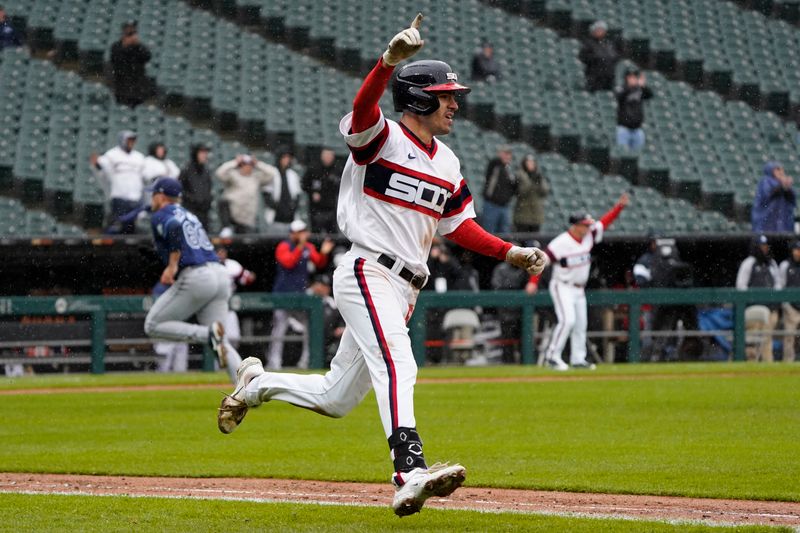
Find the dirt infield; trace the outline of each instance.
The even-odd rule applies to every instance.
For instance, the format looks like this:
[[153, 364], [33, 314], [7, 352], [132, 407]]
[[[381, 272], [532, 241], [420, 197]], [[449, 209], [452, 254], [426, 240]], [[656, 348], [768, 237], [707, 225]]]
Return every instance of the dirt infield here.
[[[800, 529], [800, 503], [788, 502], [730, 500], [632, 495], [594, 494], [464, 487], [446, 499], [431, 498], [426, 506], [439, 508], [476, 510], [487, 512], [516, 512], [603, 517], [620, 517], [643, 520], [693, 521], [714, 524], [744, 524], [785, 525]], [[272, 501], [372, 506], [390, 506], [393, 488], [387, 484], [352, 483], [272, 479], [135, 477], [5, 473], [0, 473], [0, 492], [48, 494], [142, 496], [253, 501]]]

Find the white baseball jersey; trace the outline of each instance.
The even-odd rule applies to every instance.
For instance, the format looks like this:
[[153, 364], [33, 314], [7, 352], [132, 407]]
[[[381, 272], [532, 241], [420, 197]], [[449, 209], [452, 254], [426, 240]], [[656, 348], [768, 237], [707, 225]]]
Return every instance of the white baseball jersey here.
[[437, 230], [446, 235], [455, 230], [464, 220], [475, 217], [474, 207], [469, 189], [460, 171], [460, 162], [448, 147], [434, 138], [429, 148], [406, 127], [381, 115], [376, 124], [363, 132], [351, 134], [352, 112], [340, 121], [340, 131], [351, 151], [342, 175], [337, 212], [337, 219], [340, 229], [350, 241], [375, 252], [387, 254], [403, 261], [413, 271], [428, 275], [427, 260], [433, 238]]
[[557, 236], [547, 245], [546, 252], [551, 260], [553, 267], [552, 279], [562, 283], [584, 287], [589, 277], [591, 265], [591, 251], [594, 245], [602, 241], [604, 229], [602, 222], [596, 221], [591, 227], [582, 241], [578, 241], [574, 236], [567, 231]]

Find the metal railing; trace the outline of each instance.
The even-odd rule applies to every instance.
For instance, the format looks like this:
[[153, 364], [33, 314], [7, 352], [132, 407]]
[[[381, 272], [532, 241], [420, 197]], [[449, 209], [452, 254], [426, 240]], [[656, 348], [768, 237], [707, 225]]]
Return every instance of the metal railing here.
[[[629, 362], [639, 362], [641, 339], [640, 322], [641, 306], [645, 304], [668, 305], [714, 305], [731, 304], [734, 310], [733, 339], [733, 359], [739, 361], [745, 360], [745, 308], [756, 303], [800, 302], [800, 289], [773, 290], [759, 289], [743, 291], [727, 288], [700, 288], [694, 289], [607, 290], [587, 291], [587, 301], [589, 306], [605, 306], [628, 305], [628, 322]], [[150, 296], [77, 296], [73, 297], [0, 297], [0, 317], [27, 316], [89, 315], [91, 324], [91, 373], [105, 372], [106, 336], [106, 320], [109, 313], [143, 314], [148, 311], [153, 301]], [[425, 365], [426, 311], [433, 308], [516, 307], [521, 309], [520, 351], [523, 364], [533, 364], [537, 360], [534, 341], [533, 320], [535, 310], [540, 307], [552, 307], [552, 301], [546, 290], [532, 296], [520, 291], [451, 292], [439, 294], [425, 291], [419, 295], [414, 314], [408, 323], [415, 357], [419, 366]], [[307, 310], [309, 317], [310, 368], [322, 368], [324, 364], [324, 317], [322, 300], [317, 297], [301, 294], [243, 293], [232, 298], [231, 306], [234, 310], [252, 313], [277, 309]], [[203, 366], [204, 370], [212, 370], [214, 365], [213, 355], [206, 349]]]
[[[68, 297], [10, 297], [0, 298], [0, 316], [47, 316], [74, 315], [89, 316], [91, 327], [91, 373], [103, 373], [105, 369], [106, 349], [107, 315], [111, 313], [121, 313], [138, 314], [146, 313], [153, 304], [152, 296], [70, 296]], [[235, 295], [231, 300], [231, 308], [237, 311], [248, 312], [270, 311], [276, 309], [304, 310], [308, 312], [309, 320], [308, 334], [309, 338], [310, 364], [311, 368], [322, 368], [324, 364], [324, 317], [322, 300], [316, 297], [299, 294], [244, 293]], [[214, 370], [214, 356], [206, 347], [203, 360], [203, 370]], [[48, 340], [39, 344], [49, 344]], [[129, 339], [128, 342], [142, 339]]]

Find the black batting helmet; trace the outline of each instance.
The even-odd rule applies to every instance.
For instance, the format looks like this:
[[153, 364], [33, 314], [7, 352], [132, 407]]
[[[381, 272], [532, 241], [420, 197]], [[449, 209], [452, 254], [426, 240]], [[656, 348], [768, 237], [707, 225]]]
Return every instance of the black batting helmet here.
[[582, 211], [576, 211], [571, 213], [568, 220], [570, 224], [580, 224], [589, 225], [595, 222], [592, 216], [588, 212]]
[[436, 111], [439, 106], [437, 92], [453, 92], [457, 94], [468, 94], [471, 89], [458, 83], [458, 79], [456, 74], [447, 63], [435, 60], [422, 60], [407, 64], [396, 71], [393, 77], [392, 84], [393, 99], [395, 111], [408, 111], [421, 115], [428, 115]]

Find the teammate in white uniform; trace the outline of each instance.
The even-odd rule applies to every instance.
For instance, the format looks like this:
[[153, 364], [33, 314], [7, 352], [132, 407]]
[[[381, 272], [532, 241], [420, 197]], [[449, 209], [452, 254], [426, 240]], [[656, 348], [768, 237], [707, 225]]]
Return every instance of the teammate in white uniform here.
[[[231, 289], [231, 295], [235, 294], [236, 291], [239, 286], [247, 286], [251, 284], [256, 280], [256, 274], [244, 268], [241, 263], [228, 257], [228, 250], [224, 247], [217, 247], [216, 253], [226, 270], [230, 279]], [[227, 339], [234, 347], [238, 347], [241, 336], [241, 329], [237, 312], [229, 307], [228, 314], [224, 326], [225, 332]]]
[[406, 324], [421, 288], [427, 282], [427, 258], [436, 230], [463, 247], [510, 262], [534, 274], [542, 271], [548, 260], [542, 250], [516, 247], [486, 232], [475, 223], [472, 198], [454, 153], [434, 136], [449, 134], [458, 105], [454, 96], [468, 92], [445, 62], [420, 60], [398, 69], [392, 81], [395, 110], [404, 112], [399, 123], [385, 118], [377, 104], [397, 64], [416, 53], [423, 45], [418, 29], [422, 16], [418, 15], [410, 27], [396, 35], [357, 93], [352, 112], [343, 118], [339, 128], [351, 151], [341, 180], [337, 217], [339, 227], [353, 244], [334, 272], [334, 297], [347, 326], [329, 372], [323, 376], [265, 372], [259, 359], [247, 358], [239, 368], [239, 379], [233, 394], [222, 401], [217, 422], [222, 433], [231, 433], [251, 408], [270, 400], [281, 400], [333, 417], [345, 416], [373, 388], [394, 464], [392, 480], [396, 487], [393, 509], [400, 516], [418, 512], [429, 496], [447, 496], [463, 483], [466, 471], [460, 464], [427, 466], [416, 426], [413, 397], [417, 371]]
[[563, 371], [569, 368], [564, 362], [561, 355], [568, 338], [571, 342], [570, 363], [574, 368], [585, 368], [594, 369], [594, 365], [586, 360], [587, 305], [584, 289], [589, 277], [591, 265], [591, 252], [594, 245], [602, 241], [604, 232], [629, 202], [628, 194], [624, 192], [615, 206], [596, 221], [587, 213], [576, 213], [569, 218], [570, 228], [553, 239], [545, 249], [553, 268], [549, 288], [558, 320], [545, 355], [545, 365], [555, 370]]

